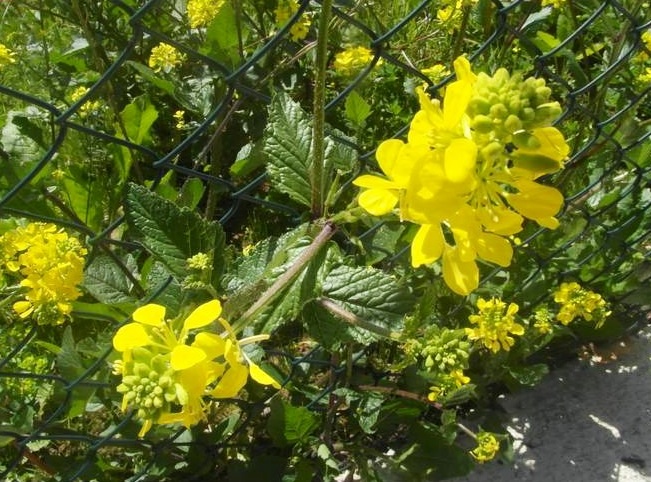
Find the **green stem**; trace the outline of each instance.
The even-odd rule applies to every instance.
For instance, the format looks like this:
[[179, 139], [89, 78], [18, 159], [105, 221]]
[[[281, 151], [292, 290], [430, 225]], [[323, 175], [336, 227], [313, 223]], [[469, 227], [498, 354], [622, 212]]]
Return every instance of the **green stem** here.
[[300, 254], [290, 268], [281, 275], [261, 296], [239, 319], [233, 326], [233, 330], [237, 332], [246, 325], [246, 323], [263, 309], [278, 296], [301, 272], [309, 262], [323, 247], [336, 231], [336, 226], [330, 222], [326, 222], [322, 229], [309, 246], [304, 250]]
[[323, 0], [319, 22], [316, 53], [314, 100], [313, 107], [312, 162], [310, 175], [311, 179], [311, 206], [313, 218], [322, 216], [324, 208], [324, 172], [325, 150], [325, 82], [327, 61], [328, 35], [328, 27], [331, 15], [333, 0]]

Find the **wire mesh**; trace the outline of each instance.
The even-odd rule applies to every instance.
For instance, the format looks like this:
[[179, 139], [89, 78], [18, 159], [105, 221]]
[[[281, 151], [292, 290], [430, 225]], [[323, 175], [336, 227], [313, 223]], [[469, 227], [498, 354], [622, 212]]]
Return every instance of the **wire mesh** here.
[[[205, 213], [234, 235], [254, 216], [282, 219], [284, 224], [299, 224], [302, 215], [295, 206], [268, 194], [267, 176], [260, 168], [240, 178], [228, 170], [244, 146], [228, 143], [232, 132], [253, 141], [261, 136], [264, 125], [250, 123], [257, 130], [243, 134], [238, 124], [247, 113], [264, 111], [275, 89], [288, 87], [310, 105], [309, 75], [298, 76], [296, 67], [314, 47], [313, 36], [301, 42], [290, 42], [291, 30], [303, 14], [319, 12], [319, 2], [301, 1], [299, 9], [275, 32], [261, 32], [258, 43], [238, 47], [243, 55], [232, 64], [192, 44], [175, 40], [175, 33], [184, 20], [176, 2], [157, 0], [139, 2], [112, 0], [90, 4], [52, 2], [51, 10], [41, 10], [43, 26], [65, 25], [85, 39], [97, 73], [82, 96], [63, 106], [55, 83], [70, 77], [69, 63], [63, 58], [49, 65], [48, 77], [0, 83], [0, 98], [5, 107], [7, 129], [12, 120], [7, 110], [20, 110], [30, 122], [46, 126], [50, 137], [40, 139], [37, 158], [16, 168], [5, 169], [0, 211], [4, 215], [56, 223], [83, 235], [95, 252], [109, 255], [115, 247], [129, 251], [139, 247], [112, 235], [125, 223], [117, 208], [110, 219], [83, 220], [46, 183], [55, 170], [64, 168], [69, 146], [85, 145], [90, 158], [85, 167], [92, 182], [103, 182], [102, 160], [128, 150], [138, 180], [153, 179], [152, 190], [171, 172], [183, 182], [200, 178], [208, 190]], [[551, 16], [551, 7], [540, 9], [539, 1], [480, 1], [471, 14], [483, 16], [476, 39], [444, 48], [426, 34], [442, 21], [436, 16], [442, 2], [427, 0], [420, 2], [398, 2], [403, 15], [387, 25], [380, 17], [370, 24], [372, 3], [339, 2], [334, 6], [334, 27], [346, 26], [350, 36], [373, 52], [372, 60], [354, 76], [333, 86], [326, 108], [328, 118], [339, 119], [348, 96], [364, 83], [381, 83], [376, 77], [379, 65], [390, 65], [394, 74], [408, 84], [427, 83], [430, 94], [437, 95], [452, 76], [433, 82], [409, 59], [407, 46], [421, 41], [434, 59], [448, 63], [461, 52], [498, 67], [514, 57], [530, 65], [530, 74], [544, 77], [565, 109], [557, 125], [575, 132], [571, 159], [554, 180], [567, 198], [559, 229], [553, 232], [529, 227], [524, 233], [511, 276], [518, 281], [519, 293], [542, 303], [549, 295], [549, 287], [571, 277], [608, 295], [620, 312], [639, 320], [646, 303], [641, 286], [647, 279], [651, 238], [650, 143], [651, 85], [636, 85], [631, 66], [640, 55], [651, 56], [642, 36], [651, 26], [651, 17], [641, 2], [603, 1], [560, 42], [530, 32]], [[51, 365], [32, 372], [21, 368], [21, 354], [34, 343], [41, 326], [24, 333], [14, 333], [3, 323], [6, 344], [0, 359], [0, 379], [4, 385], [32, 382], [41, 390], [64, 394], [44, 407], [30, 430], [20, 430], [20, 413], [0, 426], [0, 479], [11, 480], [25, 469], [59, 480], [103, 480], [97, 466], [110, 463], [114, 480], [160, 480], [156, 463], [177, 464], [175, 476], [193, 480], [219, 480], [218, 454], [229, 448], [230, 439], [215, 440], [209, 433], [199, 440], [188, 440], [183, 430], [161, 440], [140, 439], [128, 426], [132, 417], [95, 418], [93, 430], [84, 433], [60, 424], [63, 414], [70, 413], [73, 391], [93, 390], [102, 399], [102, 391], [112, 389], [100, 374], [110, 370], [110, 347], [72, 377], [54, 371]], [[214, 97], [181, 137], [161, 127], [159, 145], [137, 140], [120, 126], [117, 117], [103, 124], [82, 112], [87, 103], [101, 100], [118, 114], [139, 90], [123, 80], [147, 74], [141, 67], [151, 46], [161, 41], [173, 46], [191, 60], [195, 70], [187, 75], [199, 74]], [[311, 397], [310, 409], [319, 410], [338, 386], [338, 376], [364, 356], [363, 351], [348, 361], [332, 360], [318, 345], [300, 353], [269, 353], [288, 364], [287, 380], [298, 380], [305, 365], [321, 367], [327, 380]], [[414, 99], [403, 92], [396, 93], [396, 117], [386, 110], [370, 118], [380, 132], [403, 136], [408, 125], [396, 123], [415, 110]], [[355, 140], [342, 138], [356, 149], [362, 165], [373, 164], [374, 147], [371, 135]], [[261, 414], [265, 406], [236, 400], [245, 415], [232, 432], [247, 430], [247, 421]], [[355, 235], [370, 247], [383, 222]], [[385, 255], [387, 265], [406, 262], [406, 247]], [[35, 1], [11, 6], [13, 13], [26, 15], [37, 8]], [[503, 270], [483, 269], [483, 283], [505, 276]], [[185, 473], [183, 461], [191, 457], [201, 472]], [[149, 461], [133, 472], [130, 460], [137, 456]], [[44, 446], [53, 455], [45, 465], [37, 453]], [[86, 192], [88, 202], [114, 203]], [[76, 315], [100, 322], [102, 317], [91, 312]], [[16, 162], [4, 150], [2, 164]], [[453, 313], [460, 305], [452, 302], [445, 310]], [[9, 408], [15, 401], [3, 399], [1, 403]], [[570, 1], [567, 8], [575, 10], [581, 7]], [[606, 293], [615, 278], [617, 289]], [[577, 58], [576, 44], [584, 48]]]

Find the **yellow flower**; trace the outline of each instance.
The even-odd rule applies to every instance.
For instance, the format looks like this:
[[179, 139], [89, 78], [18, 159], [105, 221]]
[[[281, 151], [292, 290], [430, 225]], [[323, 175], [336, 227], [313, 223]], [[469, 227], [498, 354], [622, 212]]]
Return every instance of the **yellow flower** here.
[[163, 72], [168, 73], [183, 63], [185, 57], [174, 47], [164, 43], [159, 43], [158, 45], [152, 48], [148, 63], [149, 67], [153, 69], [156, 72]]
[[20, 278], [19, 285], [24, 288], [24, 299], [13, 303], [13, 310], [22, 318], [32, 317], [40, 324], [62, 324], [69, 316], [72, 311], [72, 302], [82, 294], [78, 288], [82, 281], [86, 251], [77, 240], [52, 224], [44, 223], [29, 223], [6, 233], [0, 237], [0, 250], [2, 254], [3, 268], [10, 276]]
[[[280, 27], [284, 26], [287, 22], [299, 9], [299, 4], [297, 0], [279, 0], [278, 5], [274, 12], [276, 25]], [[311, 19], [304, 14], [292, 25], [289, 32], [292, 40], [297, 41], [304, 39], [308, 34], [311, 23]]]
[[436, 64], [428, 68], [422, 69], [421, 68], [421, 72], [431, 80], [436, 83], [441, 81], [451, 73], [443, 64]]
[[601, 295], [583, 288], [576, 282], [562, 283], [558, 289], [554, 294], [554, 301], [562, 305], [556, 318], [564, 325], [567, 325], [579, 316], [587, 321], [594, 321], [596, 328], [600, 328], [611, 313], [608, 309], [608, 305]]
[[[101, 107], [100, 101], [92, 101], [88, 100], [79, 107], [78, 114], [79, 112], [80, 117], [84, 118], [93, 113], [98, 111]], [[70, 95], [71, 102], [76, 102], [88, 93], [89, 89], [83, 86], [78, 86]]]
[[193, 28], [198, 28], [208, 26], [210, 23], [217, 15], [226, 2], [225, 0], [188, 0], [187, 5], [187, 10], [190, 26]]
[[554, 8], [558, 8], [562, 7], [565, 3], [565, 0], [542, 0], [542, 2], [541, 6], [551, 6]]
[[477, 434], [477, 442], [478, 446], [469, 453], [480, 463], [484, 463], [493, 459], [499, 451], [500, 447], [499, 441], [492, 433], [481, 431]]
[[651, 67], [646, 67], [644, 72], [639, 75], [638, 74], [637, 80], [642, 83], [644, 84], [651, 83]]
[[373, 54], [371, 50], [362, 46], [355, 47], [350, 47], [336, 54], [333, 64], [333, 69], [338, 73], [342, 75], [349, 75], [354, 74], [369, 64], [373, 58]]
[[[154, 424], [182, 423], [187, 428], [206, 418], [203, 397], [228, 398], [236, 397], [246, 383], [249, 375], [258, 383], [280, 388], [278, 383], [245, 355], [241, 349], [244, 345], [268, 339], [267, 335], [252, 336], [238, 341], [230, 325], [221, 318], [221, 304], [217, 299], [198, 306], [178, 327], [178, 321], [165, 319], [166, 307], [156, 304], [149, 304], [139, 308], [133, 314], [133, 322], [121, 327], [113, 337], [113, 348], [122, 354], [121, 376], [122, 381], [117, 390], [123, 394], [122, 409], [134, 408], [144, 424], [139, 435], [143, 436]], [[224, 330], [219, 334], [199, 330], [215, 323]], [[187, 344], [191, 331], [196, 333], [191, 344]]]
[[15, 53], [5, 46], [4, 44], [0, 43], [0, 68], [15, 62]]
[[187, 128], [187, 123], [186, 123], [184, 118], [185, 114], [185, 111], [181, 110], [177, 110], [173, 115], [173, 117], [176, 121], [175, 127], [179, 130], [183, 130]]
[[477, 326], [474, 328], [465, 328], [466, 333], [471, 340], [476, 340], [495, 353], [502, 349], [509, 352], [515, 341], [511, 334], [520, 336], [524, 334], [524, 327], [516, 322], [514, 317], [518, 310], [518, 305], [514, 303], [510, 303], [507, 307], [503, 301], [494, 298], [488, 301], [480, 297], [477, 302], [477, 307], [481, 310], [479, 314], [469, 316], [469, 321]]
[[480, 259], [506, 267], [512, 262], [511, 237], [522, 230], [525, 217], [551, 229], [558, 227], [556, 216], [563, 204], [563, 196], [557, 189], [535, 182], [540, 176], [558, 171], [569, 154], [569, 148], [561, 132], [549, 124], [561, 111], [560, 104], [549, 100], [551, 93], [544, 80], [511, 75], [501, 68], [492, 76], [483, 73], [475, 74], [466, 58], [460, 57], [454, 61], [456, 80], [446, 87], [443, 101], [430, 99], [423, 89], [417, 89], [420, 106], [410, 125], [407, 144], [397, 140], [383, 141], [376, 156], [386, 179], [371, 175], [362, 175], [353, 182], [364, 189], [359, 198], [359, 205], [370, 213], [378, 216], [390, 213], [398, 205], [400, 219], [420, 225], [411, 245], [412, 266], [416, 267], [442, 259], [444, 280], [454, 292], [465, 296], [478, 286], [479, 272], [476, 260]]

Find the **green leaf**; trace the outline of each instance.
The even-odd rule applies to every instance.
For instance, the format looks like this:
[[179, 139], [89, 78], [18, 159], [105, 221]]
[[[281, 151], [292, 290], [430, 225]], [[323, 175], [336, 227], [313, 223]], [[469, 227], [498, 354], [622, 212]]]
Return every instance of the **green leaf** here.
[[[414, 297], [407, 287], [399, 284], [394, 278], [379, 270], [369, 267], [354, 267], [339, 265], [328, 273], [321, 285], [322, 295], [333, 301], [342, 308], [368, 323], [389, 332], [397, 332], [402, 329], [404, 316], [414, 307]], [[325, 312], [324, 308], [313, 306], [316, 311], [323, 310], [322, 314], [311, 313], [313, 319], [305, 318], [311, 333], [321, 337], [340, 336], [343, 329], [351, 337], [362, 344], [381, 338], [375, 332], [344, 322]]]
[[62, 187], [61, 192], [61, 196], [66, 200], [68, 205], [82, 221], [94, 230], [100, 230], [102, 226], [104, 214], [103, 210], [104, 202], [109, 187], [104, 180], [93, 178], [88, 175], [87, 167], [79, 165], [72, 165], [66, 168], [65, 174], [61, 182]]
[[167, 268], [177, 279], [182, 279], [187, 275], [186, 260], [197, 253], [213, 254], [213, 275], [218, 276], [223, 268], [224, 234], [220, 225], [216, 222], [208, 222], [197, 213], [187, 208], [181, 208], [151, 192], [144, 187], [134, 184], [129, 184], [125, 204], [125, 215], [130, 230], [149, 252]]
[[306, 441], [308, 437], [319, 425], [318, 417], [308, 409], [304, 407], [296, 407], [276, 396], [270, 404], [271, 412], [267, 424], [267, 431], [271, 437], [275, 445], [279, 447], [283, 447]]
[[240, 39], [240, 35], [245, 35], [246, 29], [239, 29], [240, 20], [236, 16], [235, 11], [229, 2], [225, 2], [209, 26], [206, 31], [206, 44], [208, 48], [207, 54], [230, 65], [235, 65], [239, 59], [239, 50], [240, 41], [244, 42], [246, 37], [244, 36]]
[[509, 367], [508, 372], [521, 386], [532, 387], [536, 385], [548, 374], [549, 370], [548, 366], [545, 364], [535, 364], [537, 365], [514, 367]]
[[37, 124], [29, 119], [28, 117], [20, 115], [15, 115], [12, 117], [12, 121], [19, 129], [21, 134], [31, 139], [40, 147], [45, 150], [49, 148], [49, 144], [45, 142], [42, 128]]
[[286, 194], [295, 201], [306, 206], [310, 206], [311, 194], [309, 175], [311, 160], [310, 154], [312, 138], [311, 121], [308, 115], [303, 111], [298, 103], [293, 101], [287, 94], [281, 92], [276, 94], [272, 100], [269, 115], [269, 121], [265, 132], [263, 150], [268, 160], [267, 169], [270, 175], [273, 187]]
[[146, 96], [140, 96], [124, 108], [120, 114], [121, 119], [128, 135], [130, 141], [139, 144], [150, 141], [150, 137], [149, 132], [153, 124], [158, 117], [158, 112]]
[[369, 115], [370, 115], [371, 111], [370, 105], [366, 102], [360, 94], [353, 90], [348, 96], [345, 101], [345, 111], [346, 117], [358, 126], [362, 126]]
[[264, 165], [264, 161], [265, 161], [262, 149], [262, 144], [259, 142], [247, 144], [241, 148], [236, 157], [235, 161], [228, 171], [235, 177], [243, 177], [247, 176], [257, 169]]
[[99, 301], [103, 303], [111, 304], [136, 301], [130, 294], [132, 283], [121, 268], [117, 266], [116, 261], [106, 255], [99, 255], [88, 265], [84, 273], [84, 277], [83, 286], [89, 293]]
[[199, 178], [191, 178], [186, 180], [182, 186], [179, 193], [179, 205], [195, 210], [203, 196], [205, 189], [204, 183]]
[[[57, 356], [56, 363], [59, 372], [68, 382], [72, 382], [83, 376], [86, 372], [86, 368], [76, 347], [71, 327], [67, 326], [64, 331], [61, 347], [61, 350]], [[80, 385], [73, 388], [70, 400], [70, 405], [68, 411], [68, 416], [73, 417], [84, 413], [87, 402], [94, 394], [96, 388]], [[57, 389], [62, 388], [57, 385]]]
[[138, 72], [146, 81], [168, 94], [174, 95], [175, 90], [175, 86], [173, 82], [164, 79], [157, 75], [152, 69], [145, 65], [134, 61], [126, 61], [125, 64], [128, 65]]
[[442, 480], [455, 477], [460, 477], [467, 474], [472, 470], [474, 463], [466, 451], [455, 445], [450, 443], [438, 432], [437, 428], [424, 422], [411, 425], [408, 439], [414, 443], [398, 457], [401, 466], [406, 468], [414, 481], [437, 480]]

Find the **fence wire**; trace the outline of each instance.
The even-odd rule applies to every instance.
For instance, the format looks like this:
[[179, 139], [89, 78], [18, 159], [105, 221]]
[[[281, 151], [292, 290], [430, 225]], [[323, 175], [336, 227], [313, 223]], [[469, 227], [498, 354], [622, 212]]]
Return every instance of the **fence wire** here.
[[[71, 58], [50, 59], [46, 77], [27, 79], [0, 78], [0, 97], [6, 116], [5, 134], [10, 123], [8, 110], [20, 110], [29, 121], [47, 126], [49, 137], [39, 139], [39, 157], [14, 169], [5, 168], [15, 161], [4, 145], [0, 211], [2, 215], [56, 223], [84, 236], [95, 252], [109, 253], [116, 247], [128, 251], [139, 247], [112, 235], [125, 223], [123, 215], [89, 224], [43, 184], [57, 168], [64, 167], [69, 146], [85, 145], [92, 156], [84, 166], [93, 183], [105, 176], [102, 160], [126, 149], [139, 179], [154, 179], [152, 190], [173, 172], [180, 180], [200, 179], [214, 198], [206, 212], [231, 234], [239, 232], [253, 216], [299, 223], [301, 212], [280, 198], [268, 195], [267, 175], [260, 168], [240, 178], [228, 170], [242, 146], [228, 143], [233, 133], [254, 140], [260, 137], [264, 124], [254, 132], [241, 133], [238, 123], [247, 112], [264, 111], [275, 89], [289, 88], [302, 94], [307, 108], [311, 96], [308, 76], [297, 76], [295, 68], [315, 46], [313, 36], [297, 43], [290, 40], [292, 27], [305, 15], [319, 12], [320, 2], [301, 0], [299, 9], [275, 32], [261, 32], [258, 44], [237, 47], [244, 53], [238, 62], [226, 62], [211, 53], [174, 39], [182, 20], [177, 2], [154, 0], [143, 2], [113, 0], [98, 2], [51, 2], [52, 8], [39, 10], [42, 27], [65, 25], [85, 39], [84, 48], [92, 50], [94, 77], [83, 95], [66, 105], [57, 100], [61, 85], [74, 69]], [[405, 48], [422, 39], [432, 58], [448, 65], [461, 52], [496, 66], [514, 56], [529, 66], [529, 73], [545, 78], [564, 108], [558, 128], [572, 127], [572, 157], [554, 181], [567, 200], [557, 232], [528, 228], [523, 234], [512, 276], [518, 280], [518, 289], [542, 303], [549, 295], [547, 287], [571, 277], [602, 293], [615, 279], [618, 289], [604, 294], [632, 319], [641, 319], [649, 299], [642, 287], [651, 275], [651, 185], [651, 83], [635, 85], [632, 66], [640, 56], [651, 56], [642, 36], [651, 28], [651, 15], [641, 2], [605, 1], [597, 4], [585, 21], [567, 27], [572, 32], [561, 41], [530, 33], [552, 16], [552, 8], [541, 9], [537, 1], [481, 1], [471, 12], [481, 11], [483, 22], [473, 40], [445, 47], [427, 38], [427, 32], [441, 23], [436, 13], [443, 3], [429, 0], [399, 3], [404, 15], [392, 24], [382, 21], [368, 22], [374, 2], [336, 2], [332, 27], [348, 30], [357, 43], [372, 50], [372, 60], [355, 75], [334, 85], [325, 111], [330, 118], [341, 118], [347, 97], [364, 83], [382, 83], [374, 76], [382, 64], [406, 83], [427, 83], [429, 92], [436, 96], [452, 76], [433, 81], [413, 64]], [[141, 439], [126, 428], [132, 419], [95, 419], [93, 429], [82, 433], [59, 422], [71, 409], [73, 391], [95, 390], [100, 395], [111, 386], [98, 380], [109, 368], [110, 348], [72, 379], [49, 366], [31, 372], [21, 368], [21, 353], [45, 349], [35, 345], [40, 327], [16, 334], [3, 322], [4, 337], [11, 342], [0, 349], [0, 380], [7, 394], [28, 386], [66, 396], [42, 407], [31, 430], [21, 430], [19, 417], [34, 417], [24, 412], [5, 419], [17, 402], [0, 393], [3, 414], [0, 427], [0, 480], [19, 480], [27, 467], [37, 480], [102, 480], [97, 465], [112, 463], [111, 474], [118, 480], [158, 480], [157, 463], [178, 463], [177, 475], [188, 480], [218, 480], [222, 469], [216, 468], [219, 454], [229, 448], [230, 439], [215, 440], [209, 433], [199, 440], [188, 440], [183, 429], [163, 440]], [[83, 111], [90, 102], [100, 101], [120, 113], [137, 89], [121, 80], [147, 74], [141, 67], [151, 46], [159, 42], [170, 44], [187, 56], [207, 83], [206, 90], [217, 94], [181, 136], [162, 129], [160, 145], [136, 139], [119, 127], [117, 118], [102, 126]], [[338, 385], [339, 374], [352, 367], [334, 360], [319, 346], [294, 353], [268, 353], [289, 368], [287, 378], [298, 381], [307, 365], [321, 368], [328, 377], [321, 390], [313, 393], [310, 408], [318, 411]], [[407, 124], [396, 125], [394, 113], [385, 110], [370, 119], [393, 136], [405, 135]], [[374, 144], [362, 135], [357, 143], [345, 138], [356, 150], [362, 165], [373, 164]], [[247, 421], [261, 414], [265, 406], [235, 400], [245, 415], [232, 433], [247, 429]], [[24, 14], [26, 22], [42, 2], [6, 2], [9, 15]], [[415, 102], [403, 92], [398, 92], [396, 112], [415, 112]], [[383, 225], [379, 223], [356, 237], [371, 248]], [[385, 263], [403, 263], [407, 259], [406, 248], [386, 256]], [[202, 471], [185, 474], [183, 462], [189, 456]], [[483, 283], [503, 277], [503, 270], [485, 271]], [[149, 461], [133, 473], [129, 460], [137, 456]], [[38, 454], [42, 448], [51, 454], [46, 465]], [[113, 203], [88, 195], [88, 202]], [[567, 9], [576, 10], [579, 2], [567, 1]], [[97, 321], [97, 313], [77, 313]], [[348, 361], [353, 364], [365, 355], [361, 352]], [[107, 30], [106, 19], [114, 19], [113, 30]], [[452, 312], [460, 307], [452, 303], [444, 309]], [[575, 45], [584, 46], [577, 57]], [[160, 89], [170, 89], [161, 80]]]

